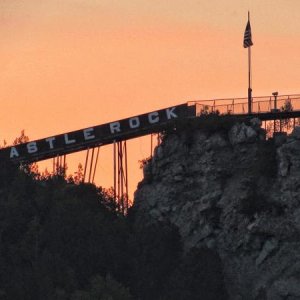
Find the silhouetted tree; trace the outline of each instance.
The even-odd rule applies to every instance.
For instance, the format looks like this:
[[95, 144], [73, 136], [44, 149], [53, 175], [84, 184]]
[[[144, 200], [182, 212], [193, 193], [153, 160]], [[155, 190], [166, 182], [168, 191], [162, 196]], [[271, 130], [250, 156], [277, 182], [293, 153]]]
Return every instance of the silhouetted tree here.
[[131, 268], [132, 270], [130, 286], [132, 287], [132, 292], [136, 295], [138, 299], [158, 299], [164, 293], [167, 280], [174, 270], [180, 260], [182, 249], [180, 237], [177, 229], [168, 223], [160, 222], [139, 227], [135, 227], [134, 234], [129, 250], [131, 254]]

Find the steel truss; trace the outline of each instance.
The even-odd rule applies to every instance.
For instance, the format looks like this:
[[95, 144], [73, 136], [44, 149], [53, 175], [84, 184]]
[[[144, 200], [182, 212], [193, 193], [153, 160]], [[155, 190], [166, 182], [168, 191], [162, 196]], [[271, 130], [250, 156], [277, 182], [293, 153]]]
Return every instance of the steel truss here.
[[[86, 157], [84, 167], [83, 180], [81, 181], [89, 183], [94, 183], [96, 171], [97, 169], [98, 161], [100, 150], [100, 146], [97, 147], [89, 148], [88, 148], [86, 152]], [[90, 155], [91, 153], [91, 157]]]
[[128, 190], [128, 174], [127, 151], [127, 146], [126, 141], [114, 141], [113, 147], [114, 175], [114, 198], [117, 204], [119, 209], [123, 214], [127, 214], [128, 209], [129, 205]]

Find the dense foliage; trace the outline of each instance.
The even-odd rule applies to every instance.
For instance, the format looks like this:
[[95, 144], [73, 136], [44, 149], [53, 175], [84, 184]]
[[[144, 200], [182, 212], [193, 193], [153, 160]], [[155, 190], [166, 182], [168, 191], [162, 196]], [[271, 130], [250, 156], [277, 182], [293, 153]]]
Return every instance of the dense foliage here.
[[218, 256], [207, 249], [194, 250], [184, 254], [177, 229], [166, 223], [136, 226], [134, 214], [125, 217], [117, 213], [112, 199], [109, 194], [100, 188], [87, 184], [76, 184], [71, 181], [67, 181], [61, 176], [38, 177], [26, 168], [22, 170], [12, 165], [3, 163], [0, 167], [0, 299], [68, 299], [72, 300], [87, 299], [117, 299], [226, 299], [226, 293], [223, 286], [222, 267]]

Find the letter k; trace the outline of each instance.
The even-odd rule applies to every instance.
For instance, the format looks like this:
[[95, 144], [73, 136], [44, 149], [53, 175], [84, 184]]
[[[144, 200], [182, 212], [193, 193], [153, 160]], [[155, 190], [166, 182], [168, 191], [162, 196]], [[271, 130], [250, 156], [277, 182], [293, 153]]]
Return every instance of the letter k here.
[[167, 120], [168, 119], [175, 118], [179, 118], [178, 117], [174, 112], [174, 111], [176, 108], [177, 107], [174, 107], [166, 109]]

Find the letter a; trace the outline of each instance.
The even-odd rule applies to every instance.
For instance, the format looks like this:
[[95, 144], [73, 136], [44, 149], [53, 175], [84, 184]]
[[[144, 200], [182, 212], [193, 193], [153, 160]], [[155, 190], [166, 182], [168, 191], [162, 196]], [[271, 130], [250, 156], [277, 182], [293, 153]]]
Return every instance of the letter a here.
[[11, 147], [10, 156], [10, 158], [19, 157], [19, 154], [16, 148], [15, 147]]

